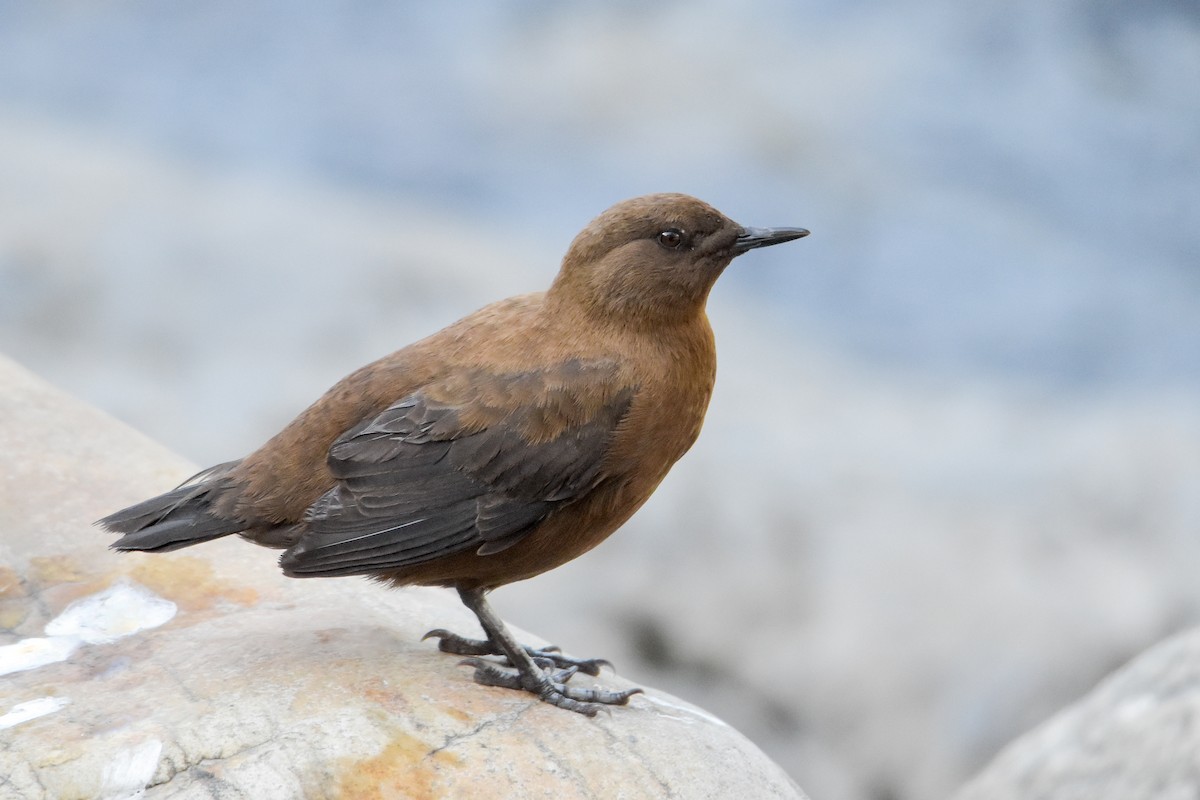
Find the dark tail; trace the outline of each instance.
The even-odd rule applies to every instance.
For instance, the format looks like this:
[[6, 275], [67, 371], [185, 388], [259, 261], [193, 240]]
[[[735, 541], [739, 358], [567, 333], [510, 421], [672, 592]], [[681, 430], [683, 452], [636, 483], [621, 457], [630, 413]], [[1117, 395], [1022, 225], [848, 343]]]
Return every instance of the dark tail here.
[[215, 494], [228, 485], [223, 479], [239, 461], [214, 466], [198, 474], [171, 491], [129, 507], [99, 520], [98, 524], [111, 531], [125, 534], [110, 546], [121, 551], [135, 550], [139, 551], [162, 552], [173, 550], [214, 539], [246, 529], [248, 524], [241, 520], [218, 516], [212, 512], [211, 505]]

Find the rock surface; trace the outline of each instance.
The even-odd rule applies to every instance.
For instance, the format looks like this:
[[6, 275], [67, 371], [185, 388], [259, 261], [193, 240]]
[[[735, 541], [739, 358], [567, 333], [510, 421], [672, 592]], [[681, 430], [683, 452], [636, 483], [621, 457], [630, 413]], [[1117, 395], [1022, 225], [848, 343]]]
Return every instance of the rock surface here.
[[982, 773], [955, 795], [955, 800], [1177, 800], [1200, 797], [1200, 710], [1200, 629], [1195, 629], [1165, 641], [1141, 655], [1107, 679], [1082, 700], [1008, 746]]
[[[113, 420], [47, 386], [9, 361], [0, 364], [0, 674], [0, 799], [215, 798], [655, 797], [803, 798], [784, 772], [735, 730], [696, 706], [652, 690], [626, 707], [589, 719], [555, 709], [515, 692], [475, 686], [468, 671], [420, 637], [428, 628], [444, 626], [473, 634], [476, 623], [449, 592], [429, 590], [388, 591], [360, 579], [292, 581], [278, 573], [273, 554], [232, 538], [168, 555], [117, 555], [106, 550], [108, 538], [89, 523], [110, 510], [170, 486], [189, 475], [191, 466]], [[598, 682], [620, 688], [629, 683], [606, 673]]]

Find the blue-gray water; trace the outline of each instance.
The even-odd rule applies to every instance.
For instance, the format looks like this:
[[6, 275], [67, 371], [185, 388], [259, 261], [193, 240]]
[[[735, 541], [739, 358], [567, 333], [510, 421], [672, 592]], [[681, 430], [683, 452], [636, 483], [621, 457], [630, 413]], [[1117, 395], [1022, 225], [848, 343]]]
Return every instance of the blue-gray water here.
[[762, 297], [762, 309], [817, 344], [904, 366], [1082, 386], [1200, 384], [1200, 11], [1194, 3], [1074, 2], [754, 2], [625, 3], [465, 2], [450, 4], [215, 2], [191, 4], [24, 2], [0, 2], [0, 108], [47, 117], [139, 146], [221, 168], [244, 167], [398, 194], [464, 219], [511, 225], [524, 239], [544, 237], [554, 251], [586, 220], [616, 199], [649, 191], [682, 190], [708, 199], [747, 224], [798, 224], [815, 231], [803, 250], [770, 252], [730, 273], [728, 289]]

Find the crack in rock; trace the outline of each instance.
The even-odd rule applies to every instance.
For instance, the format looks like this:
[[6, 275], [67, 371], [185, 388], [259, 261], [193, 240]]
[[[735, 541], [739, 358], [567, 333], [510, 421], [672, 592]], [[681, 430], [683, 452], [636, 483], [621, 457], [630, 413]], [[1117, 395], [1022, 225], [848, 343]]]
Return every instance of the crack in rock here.
[[494, 716], [480, 723], [470, 730], [461, 733], [448, 735], [440, 746], [433, 749], [426, 754], [425, 758], [430, 758], [447, 749], [459, 743], [472, 738], [494, 725], [503, 723], [505, 728], [509, 727], [534, 707], [534, 704], [528, 704], [511, 712]]
[[224, 752], [214, 755], [199, 755], [195, 757], [191, 756], [177, 741], [172, 743], [177, 751], [183, 757], [181, 765], [172, 759], [166, 761], [169, 765], [166, 776], [160, 780], [152, 780], [145, 788], [150, 788], [171, 783], [177, 776], [193, 773], [201, 769], [203, 765], [228, 761], [251, 754], [273, 743], [289, 738], [285, 735], [281, 736], [273, 732], [268, 736], [260, 741], [242, 744], [231, 752]]

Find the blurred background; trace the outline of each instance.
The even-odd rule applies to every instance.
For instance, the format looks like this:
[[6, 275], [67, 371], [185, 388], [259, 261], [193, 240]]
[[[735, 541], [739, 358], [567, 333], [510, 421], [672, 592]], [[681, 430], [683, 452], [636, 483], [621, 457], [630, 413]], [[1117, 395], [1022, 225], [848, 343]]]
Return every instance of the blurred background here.
[[252, 450], [342, 375], [496, 298], [546, 287], [575, 231], [614, 201], [655, 190], [694, 193], [745, 224], [808, 226], [811, 238], [742, 258], [723, 277], [710, 306], [723, 363], [705, 434], [637, 519], [588, 557], [494, 596], [505, 617], [577, 653], [612, 658], [622, 673], [706, 706], [748, 734], [820, 800], [906, 800], [946, 795], [1012, 738], [1076, 697], [1147, 644], [1200, 620], [1200, 132], [1200, 9], [1193, 3], [900, 0], [704, 0], [655, 4], [463, 0], [454, 4], [211, 2], [191, 5], [0, 1], [0, 351], [205, 466]]

